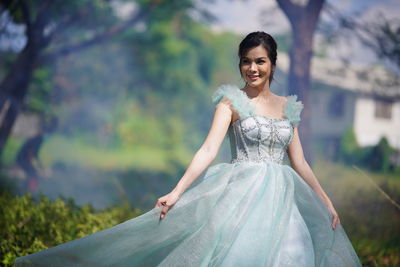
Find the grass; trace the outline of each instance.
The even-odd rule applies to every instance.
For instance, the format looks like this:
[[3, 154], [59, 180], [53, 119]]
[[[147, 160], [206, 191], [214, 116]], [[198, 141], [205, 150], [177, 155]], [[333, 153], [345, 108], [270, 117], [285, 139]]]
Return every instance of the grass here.
[[330, 197], [341, 219], [342, 224], [362, 261], [365, 266], [400, 266], [400, 210], [394, 205], [376, 188], [374, 184], [378, 186], [388, 194], [392, 199], [398, 203], [400, 202], [400, 177], [395, 174], [379, 174], [362, 170], [368, 177], [367, 177], [352, 167], [320, 160], [318, 160], [313, 167], [315, 173], [322, 186]]
[[[90, 145], [74, 140], [70, 140], [61, 136], [55, 136], [48, 140], [44, 145], [40, 153], [40, 157], [45, 164], [49, 166], [57, 162], [61, 162], [70, 165], [76, 165], [83, 167], [95, 168], [101, 170], [119, 170], [140, 169], [164, 172], [169, 172], [173, 171], [170, 162], [172, 156], [170, 151], [157, 147], [141, 146], [117, 148], [103, 148]], [[188, 151], [178, 150], [173, 155], [177, 161], [183, 164], [185, 164], [190, 156]]]

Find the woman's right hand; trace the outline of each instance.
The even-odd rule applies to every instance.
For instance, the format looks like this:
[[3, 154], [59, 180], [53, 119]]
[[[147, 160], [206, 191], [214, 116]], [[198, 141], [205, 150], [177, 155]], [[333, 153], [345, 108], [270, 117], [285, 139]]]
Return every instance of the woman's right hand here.
[[164, 218], [169, 209], [180, 199], [180, 194], [174, 191], [172, 191], [169, 193], [159, 198], [154, 208], [162, 206], [164, 206], [162, 210], [161, 209], [160, 219]]
[[332, 216], [332, 223], [331, 225], [334, 230], [339, 222], [340, 224], [340, 219], [335, 209], [332, 204], [328, 206], [328, 209]]

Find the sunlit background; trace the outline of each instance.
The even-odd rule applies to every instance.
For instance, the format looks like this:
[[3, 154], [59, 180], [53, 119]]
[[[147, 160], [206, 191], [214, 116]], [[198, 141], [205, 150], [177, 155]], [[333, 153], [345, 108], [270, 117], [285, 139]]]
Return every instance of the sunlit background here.
[[[111, 0], [31, 1], [5, 0], [0, 3], [0, 142], [1, 164], [0, 263], [10, 266], [16, 256], [26, 254], [106, 228], [150, 210], [158, 198], [173, 189], [207, 135], [214, 110], [210, 97], [219, 85], [227, 83], [243, 86], [238, 70], [237, 44], [249, 32], [261, 30], [272, 34], [278, 43], [278, 68], [271, 90], [280, 95], [297, 94], [305, 105], [300, 126], [300, 135], [308, 161], [337, 209], [342, 223], [365, 266], [400, 266], [400, 18], [400, 2], [393, 0], [372, 1], [320, 0]], [[213, 164], [230, 160], [229, 144], [227, 138]]]

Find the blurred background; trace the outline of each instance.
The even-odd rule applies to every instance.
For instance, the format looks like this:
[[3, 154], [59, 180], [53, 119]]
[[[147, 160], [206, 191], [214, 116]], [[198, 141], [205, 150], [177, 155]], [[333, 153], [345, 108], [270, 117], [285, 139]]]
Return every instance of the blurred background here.
[[[400, 266], [400, 18], [400, 2], [393, 0], [372, 1], [318, 0], [81, 0], [60, 1], [53, 0], [0, 0], [0, 192], [0, 264], [10, 267], [16, 256], [27, 254], [98, 231], [139, 215], [151, 209], [159, 197], [171, 191], [179, 180], [208, 132], [214, 110], [210, 97], [220, 84], [229, 83], [243, 86], [238, 69], [237, 45], [249, 32], [261, 30], [272, 34], [278, 43], [278, 63], [272, 90], [279, 95], [297, 94], [305, 106], [299, 130], [306, 156], [316, 175], [334, 203], [345, 229], [365, 266]], [[230, 160], [229, 143], [226, 139], [214, 164]]]

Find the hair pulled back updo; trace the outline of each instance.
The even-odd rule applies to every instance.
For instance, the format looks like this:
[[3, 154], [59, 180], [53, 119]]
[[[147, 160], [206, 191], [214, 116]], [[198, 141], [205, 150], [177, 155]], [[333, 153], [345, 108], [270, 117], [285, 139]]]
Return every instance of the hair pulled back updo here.
[[239, 70], [240, 70], [242, 59], [247, 53], [249, 49], [262, 45], [266, 49], [269, 59], [272, 65], [272, 68], [269, 79], [270, 85], [272, 81], [277, 59], [277, 44], [273, 37], [269, 34], [262, 31], [257, 31], [248, 34], [240, 43], [239, 46], [238, 57], [239, 55]]

